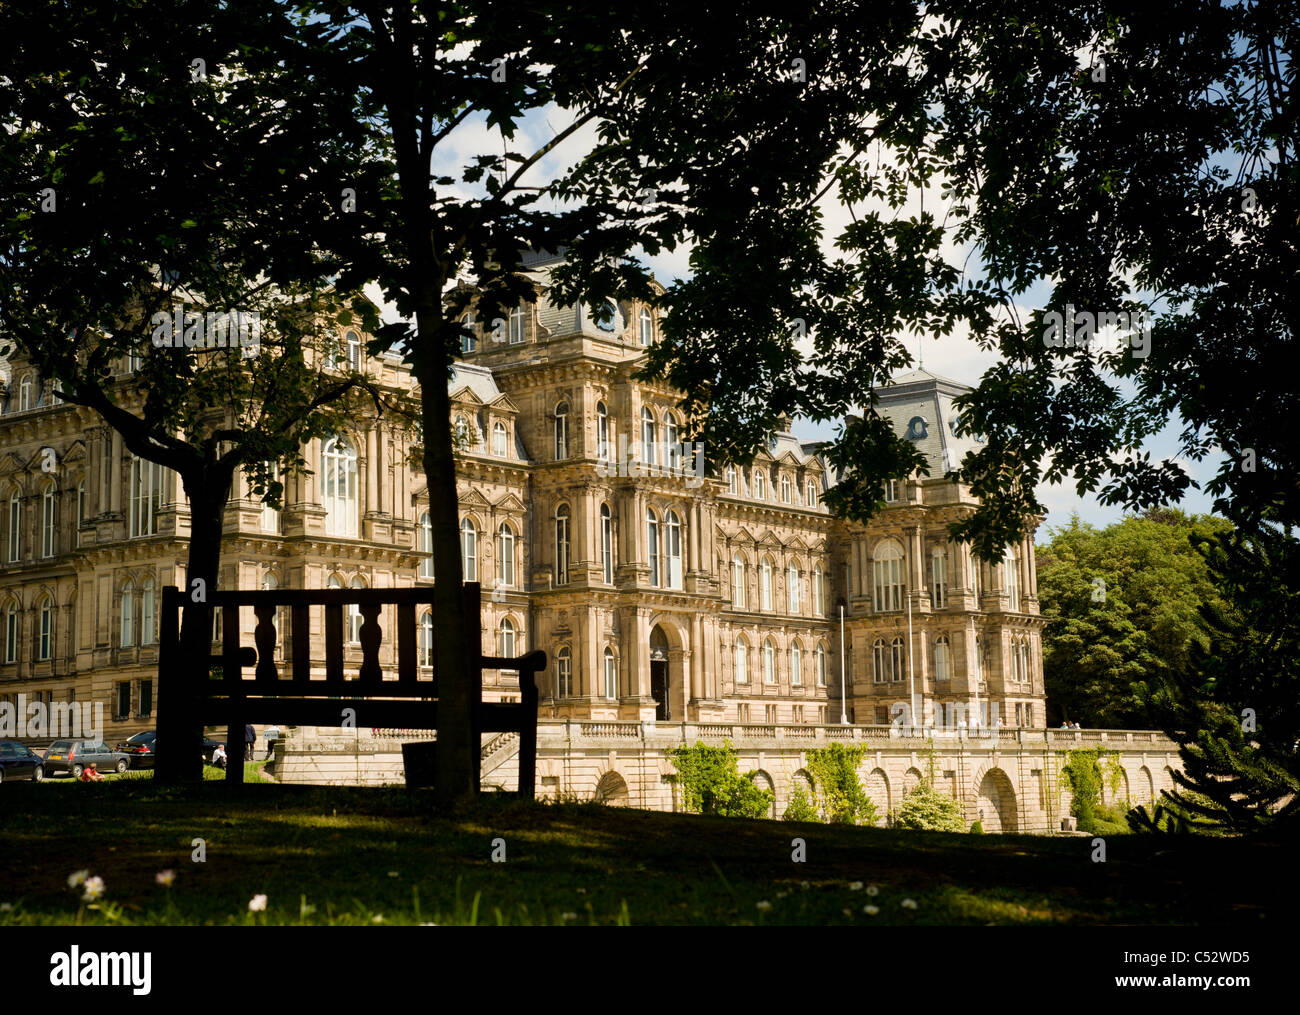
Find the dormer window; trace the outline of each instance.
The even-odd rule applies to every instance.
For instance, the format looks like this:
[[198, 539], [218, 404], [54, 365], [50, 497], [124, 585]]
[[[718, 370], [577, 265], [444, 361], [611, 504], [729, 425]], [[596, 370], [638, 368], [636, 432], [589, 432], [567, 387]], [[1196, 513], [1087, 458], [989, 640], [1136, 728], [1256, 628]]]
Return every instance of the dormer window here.
[[504, 459], [507, 455], [507, 429], [504, 423], [498, 421], [493, 424], [493, 455]]
[[890, 479], [885, 482], [884, 487], [884, 497], [885, 501], [890, 503], [897, 502], [900, 494], [899, 489], [900, 485], [898, 479]]
[[925, 439], [928, 435], [928, 422], [923, 416], [914, 416], [909, 422], [906, 438], [910, 440], [916, 440]]
[[806, 506], [812, 508], [818, 506], [818, 499], [816, 485], [815, 481], [809, 480], [807, 484]]
[[525, 335], [525, 311], [523, 306], [516, 306], [509, 314], [509, 345], [523, 344]]
[[754, 494], [756, 499], [762, 500], [766, 500], [767, 496], [766, 485], [766, 477], [761, 469], [756, 469], [754, 473]]
[[348, 331], [346, 335], [346, 362], [348, 369], [355, 370], [359, 370], [361, 365], [361, 345], [359, 335], [354, 331]]
[[639, 335], [640, 345], [646, 347], [652, 344], [653, 338], [653, 319], [651, 313], [648, 308], [642, 307], [639, 313]]
[[791, 503], [792, 489], [790, 480], [788, 476], [783, 474], [780, 481], [781, 495], [781, 502], [787, 504]]
[[461, 354], [471, 354], [477, 351], [477, 337], [475, 327], [475, 314], [471, 312], [465, 315], [461, 322], [464, 329], [461, 339]]

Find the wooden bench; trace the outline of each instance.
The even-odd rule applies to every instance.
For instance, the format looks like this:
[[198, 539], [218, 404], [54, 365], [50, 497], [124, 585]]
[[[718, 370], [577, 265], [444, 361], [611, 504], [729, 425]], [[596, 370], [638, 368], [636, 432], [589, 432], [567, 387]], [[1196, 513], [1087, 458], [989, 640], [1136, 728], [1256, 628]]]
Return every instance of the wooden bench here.
[[[219, 675], [187, 673], [180, 651], [180, 611], [190, 603], [176, 586], [163, 588], [159, 654], [159, 696], [178, 693], [194, 695], [196, 722], [227, 725], [227, 783], [242, 784], [245, 724], [438, 728], [437, 680], [418, 664], [417, 619], [421, 608], [435, 609], [433, 588], [317, 590], [217, 591], [208, 594], [210, 608], [222, 611], [222, 649], [210, 661], [222, 669]], [[476, 787], [482, 759], [478, 746], [484, 733], [519, 733], [519, 793], [527, 799], [535, 796], [537, 710], [538, 692], [534, 675], [546, 669], [546, 654], [538, 649], [516, 659], [481, 655], [481, 595], [478, 583], [464, 584], [471, 709]], [[482, 670], [518, 670], [520, 701], [507, 703], [482, 702]], [[344, 608], [357, 605], [362, 620], [359, 631], [361, 661], [356, 674], [345, 673]], [[395, 606], [396, 670], [386, 675], [378, 659], [384, 633], [378, 619], [384, 606]], [[314, 677], [309, 607], [324, 607], [324, 673]], [[276, 665], [277, 615], [282, 608], [291, 612], [287, 675]], [[239, 608], [250, 606], [255, 616], [254, 648], [239, 645]]]

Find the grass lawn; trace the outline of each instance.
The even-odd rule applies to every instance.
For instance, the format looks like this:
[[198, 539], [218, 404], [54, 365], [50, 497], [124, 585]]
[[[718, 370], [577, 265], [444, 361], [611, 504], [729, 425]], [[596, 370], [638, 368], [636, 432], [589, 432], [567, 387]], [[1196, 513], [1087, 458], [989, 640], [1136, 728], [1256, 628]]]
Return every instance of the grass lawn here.
[[[134, 773], [95, 785], [7, 783], [0, 789], [0, 828], [7, 858], [0, 872], [0, 924], [136, 923], [143, 924], [521, 924], [1246, 924], [1289, 916], [1293, 900], [1291, 852], [1286, 846], [1217, 838], [1120, 836], [1107, 840], [1107, 862], [1094, 863], [1090, 838], [975, 836], [662, 814], [588, 804], [544, 805], [491, 796], [462, 813], [437, 815], [426, 792], [252, 784], [234, 793], [215, 780], [182, 790], [156, 787], [149, 773]], [[80, 869], [103, 879], [105, 893], [97, 903], [83, 903], [67, 877]], [[791, 839], [806, 839], [807, 863], [791, 862]], [[205, 840], [206, 862], [193, 862], [194, 839]], [[170, 889], [155, 882], [157, 871], [177, 872]], [[504, 840], [505, 862], [492, 862], [495, 839]], [[266, 910], [250, 913], [248, 902], [266, 894]]]

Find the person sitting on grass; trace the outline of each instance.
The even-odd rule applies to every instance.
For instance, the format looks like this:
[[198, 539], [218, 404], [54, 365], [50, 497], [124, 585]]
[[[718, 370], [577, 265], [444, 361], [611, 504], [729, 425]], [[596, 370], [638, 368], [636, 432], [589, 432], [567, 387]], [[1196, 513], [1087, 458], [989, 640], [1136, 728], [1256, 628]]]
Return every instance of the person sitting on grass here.
[[104, 778], [102, 774], [98, 772], [96, 763], [90, 763], [87, 767], [83, 769], [81, 776], [81, 781], [85, 782], [102, 781]]
[[227, 766], [227, 757], [224, 745], [218, 745], [215, 749], [212, 756], [212, 764], [221, 769], [225, 770]]

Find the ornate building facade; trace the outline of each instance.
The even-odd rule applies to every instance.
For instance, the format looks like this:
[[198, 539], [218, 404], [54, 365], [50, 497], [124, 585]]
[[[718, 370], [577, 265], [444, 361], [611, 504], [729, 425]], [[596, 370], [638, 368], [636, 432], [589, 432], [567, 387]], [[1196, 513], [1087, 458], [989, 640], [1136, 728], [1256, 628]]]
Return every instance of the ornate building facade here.
[[[821, 500], [835, 480], [814, 444], [777, 432], [749, 465], [711, 473], [700, 450], [686, 443], [675, 391], [632, 379], [659, 330], [656, 310], [637, 304], [612, 304], [606, 316], [546, 299], [547, 262], [533, 262], [537, 298], [495, 322], [473, 320], [450, 384], [457, 452], [463, 571], [482, 584], [483, 651], [507, 656], [542, 647], [551, 661], [541, 689], [543, 718], [770, 724], [883, 723], [899, 701], [940, 702], [946, 719], [999, 715], [1007, 726], [1042, 726], [1045, 716], [1033, 546], [1028, 539], [998, 561], [981, 561], [947, 538], [946, 525], [975, 507], [968, 489], [942, 476], [969, 448], [954, 432], [957, 383], [917, 370], [879, 393], [879, 409], [928, 456], [933, 478], [903, 477], [887, 486], [888, 508], [867, 526], [835, 519]], [[8, 700], [103, 701], [112, 720], [107, 740], [153, 726], [160, 589], [183, 581], [190, 510], [173, 474], [133, 457], [96, 413], [59, 401], [20, 360], [0, 365], [4, 394], [0, 436], [0, 696]], [[242, 478], [226, 514], [222, 587], [401, 587], [433, 582], [426, 485], [406, 434], [382, 419], [362, 419], [348, 431], [304, 448], [311, 473], [287, 475], [283, 510], [264, 508]], [[340, 345], [383, 386], [410, 390], [411, 375], [396, 355], [365, 359], [361, 337], [344, 329]], [[485, 695], [510, 698], [515, 674], [485, 674]], [[432, 616], [421, 617], [421, 665], [431, 665]]]

